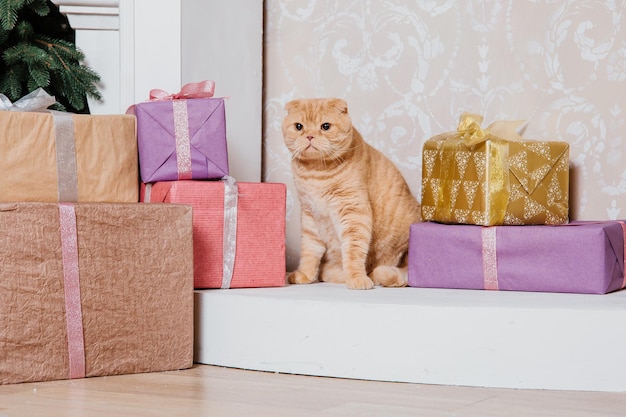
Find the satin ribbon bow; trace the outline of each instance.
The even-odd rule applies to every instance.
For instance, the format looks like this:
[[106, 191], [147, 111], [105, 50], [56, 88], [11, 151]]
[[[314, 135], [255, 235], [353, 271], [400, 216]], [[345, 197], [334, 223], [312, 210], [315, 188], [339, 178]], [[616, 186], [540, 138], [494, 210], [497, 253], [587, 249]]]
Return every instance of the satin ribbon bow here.
[[513, 121], [496, 121], [491, 124], [485, 129], [480, 128], [483, 120], [483, 116], [465, 112], [461, 116], [457, 129], [466, 146], [471, 146], [482, 143], [491, 137], [508, 141], [519, 141], [523, 138], [516, 132], [524, 122], [523, 120]]
[[43, 111], [56, 102], [55, 97], [50, 95], [42, 88], [39, 88], [21, 98], [14, 103], [12, 103], [4, 94], [0, 94], [0, 111], [9, 111], [30, 112]]
[[150, 100], [154, 101], [161, 100], [173, 100], [195, 98], [211, 98], [214, 94], [215, 82], [210, 80], [205, 80], [197, 83], [191, 83], [185, 84], [179, 92], [172, 94], [160, 89], [152, 89], [150, 92]]

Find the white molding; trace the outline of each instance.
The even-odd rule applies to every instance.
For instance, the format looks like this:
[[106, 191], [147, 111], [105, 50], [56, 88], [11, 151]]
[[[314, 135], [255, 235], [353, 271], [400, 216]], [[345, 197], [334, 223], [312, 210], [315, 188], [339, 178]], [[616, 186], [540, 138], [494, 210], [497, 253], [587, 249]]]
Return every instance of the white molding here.
[[59, 11], [67, 16], [71, 26], [76, 30], [84, 29], [91, 30], [119, 30], [119, 1], [110, 1], [94, 0], [90, 1], [84, 0], [80, 1], [64, 0], [51, 0], [59, 7]]
[[77, 6], [100, 7], [117, 7], [121, 4], [119, 0], [50, 0], [59, 7], [64, 6]]
[[119, 30], [120, 30], [119, 44], [120, 68], [119, 66], [120, 88], [120, 93], [119, 102], [122, 111], [136, 102], [135, 91], [135, 34], [134, 30], [135, 18], [135, 0], [125, 0], [120, 6]]
[[216, 81], [216, 95], [230, 97], [227, 106], [227, 132], [229, 143], [229, 158], [230, 174], [240, 181], [261, 181], [262, 105], [262, 68], [263, 0], [122, 0], [52, 0], [66, 16], [76, 33], [76, 45], [86, 56], [85, 63], [101, 75], [100, 91], [104, 97], [100, 103], [89, 99], [90, 112], [94, 114], [123, 114], [130, 105], [147, 100], [151, 89], [157, 88], [172, 92], [179, 91], [183, 84], [208, 79]]

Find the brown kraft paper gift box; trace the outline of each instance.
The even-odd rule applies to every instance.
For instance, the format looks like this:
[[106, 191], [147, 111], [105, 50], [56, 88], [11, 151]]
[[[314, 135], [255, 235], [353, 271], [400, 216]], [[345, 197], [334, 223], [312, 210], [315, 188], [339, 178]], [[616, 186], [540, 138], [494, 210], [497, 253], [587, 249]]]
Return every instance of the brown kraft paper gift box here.
[[138, 202], [139, 175], [135, 116], [128, 115], [79, 115], [67, 113], [0, 111], [0, 170], [3, 176], [0, 186], [0, 202], [53, 202], [62, 201], [85, 202]]
[[192, 210], [190, 206], [165, 204], [145, 204], [67, 203], [0, 203], [0, 212], [0, 353], [0, 384], [28, 382], [182, 369], [192, 366], [193, 350], [193, 275]]

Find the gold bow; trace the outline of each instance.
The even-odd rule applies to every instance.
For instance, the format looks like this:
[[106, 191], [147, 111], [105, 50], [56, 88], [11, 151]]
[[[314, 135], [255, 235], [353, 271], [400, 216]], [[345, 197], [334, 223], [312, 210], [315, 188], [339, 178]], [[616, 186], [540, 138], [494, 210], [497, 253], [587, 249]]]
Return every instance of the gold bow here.
[[483, 120], [482, 116], [475, 114], [464, 112], [460, 118], [457, 130], [461, 138], [467, 146], [472, 146], [483, 142], [490, 138], [499, 139], [507, 141], [519, 141], [524, 139], [516, 132], [524, 122], [523, 120], [511, 121], [496, 121], [491, 124], [485, 129], [480, 128]]
[[[480, 115], [464, 112], [460, 118], [456, 133], [444, 134], [449, 140], [445, 140], [439, 156], [442, 159], [436, 206], [437, 216], [444, 222], [455, 222], [454, 212], [455, 208], [451, 198], [456, 181], [455, 157], [444, 157], [444, 155], [455, 155], [458, 149], [481, 144], [491, 138], [485, 149], [486, 166], [490, 166], [482, 180], [487, 184], [485, 201], [483, 207], [485, 217], [483, 225], [496, 225], [504, 222], [510, 191], [509, 168], [509, 142], [522, 141], [523, 139], [516, 131], [525, 121], [498, 121], [494, 122], [484, 129], [480, 127], [484, 118]], [[447, 160], [452, 166], [444, 164], [443, 160]]]

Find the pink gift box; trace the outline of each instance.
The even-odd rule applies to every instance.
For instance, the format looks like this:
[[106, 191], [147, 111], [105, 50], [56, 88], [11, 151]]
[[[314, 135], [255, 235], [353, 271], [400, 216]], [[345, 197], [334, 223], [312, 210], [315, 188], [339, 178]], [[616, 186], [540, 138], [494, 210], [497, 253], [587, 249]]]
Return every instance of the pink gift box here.
[[186, 181], [159, 182], [152, 184], [142, 184], [140, 194], [141, 201], [175, 203], [193, 206], [194, 264], [194, 285], [196, 289], [217, 288], [274, 287], [285, 285], [286, 270], [285, 250], [286, 185], [278, 183], [237, 183], [236, 228], [236, 237], [231, 251], [227, 250], [226, 256], [235, 255], [231, 279], [225, 276], [224, 242], [227, 246], [233, 242], [225, 239], [225, 207], [224, 203], [226, 186], [224, 181]]
[[565, 225], [507, 226], [485, 227], [470, 225], [451, 225], [427, 222], [413, 224], [410, 229], [408, 285], [414, 287], [505, 290], [602, 294], [625, 288], [626, 284], [624, 259], [626, 230], [623, 222], [617, 221], [573, 222]]
[[193, 179], [219, 179], [229, 174], [224, 98], [203, 98], [201, 99], [179, 99], [143, 102], [131, 107], [127, 112], [135, 115], [137, 119], [137, 143], [139, 155], [139, 164], [141, 180], [146, 183], [150, 182]]

